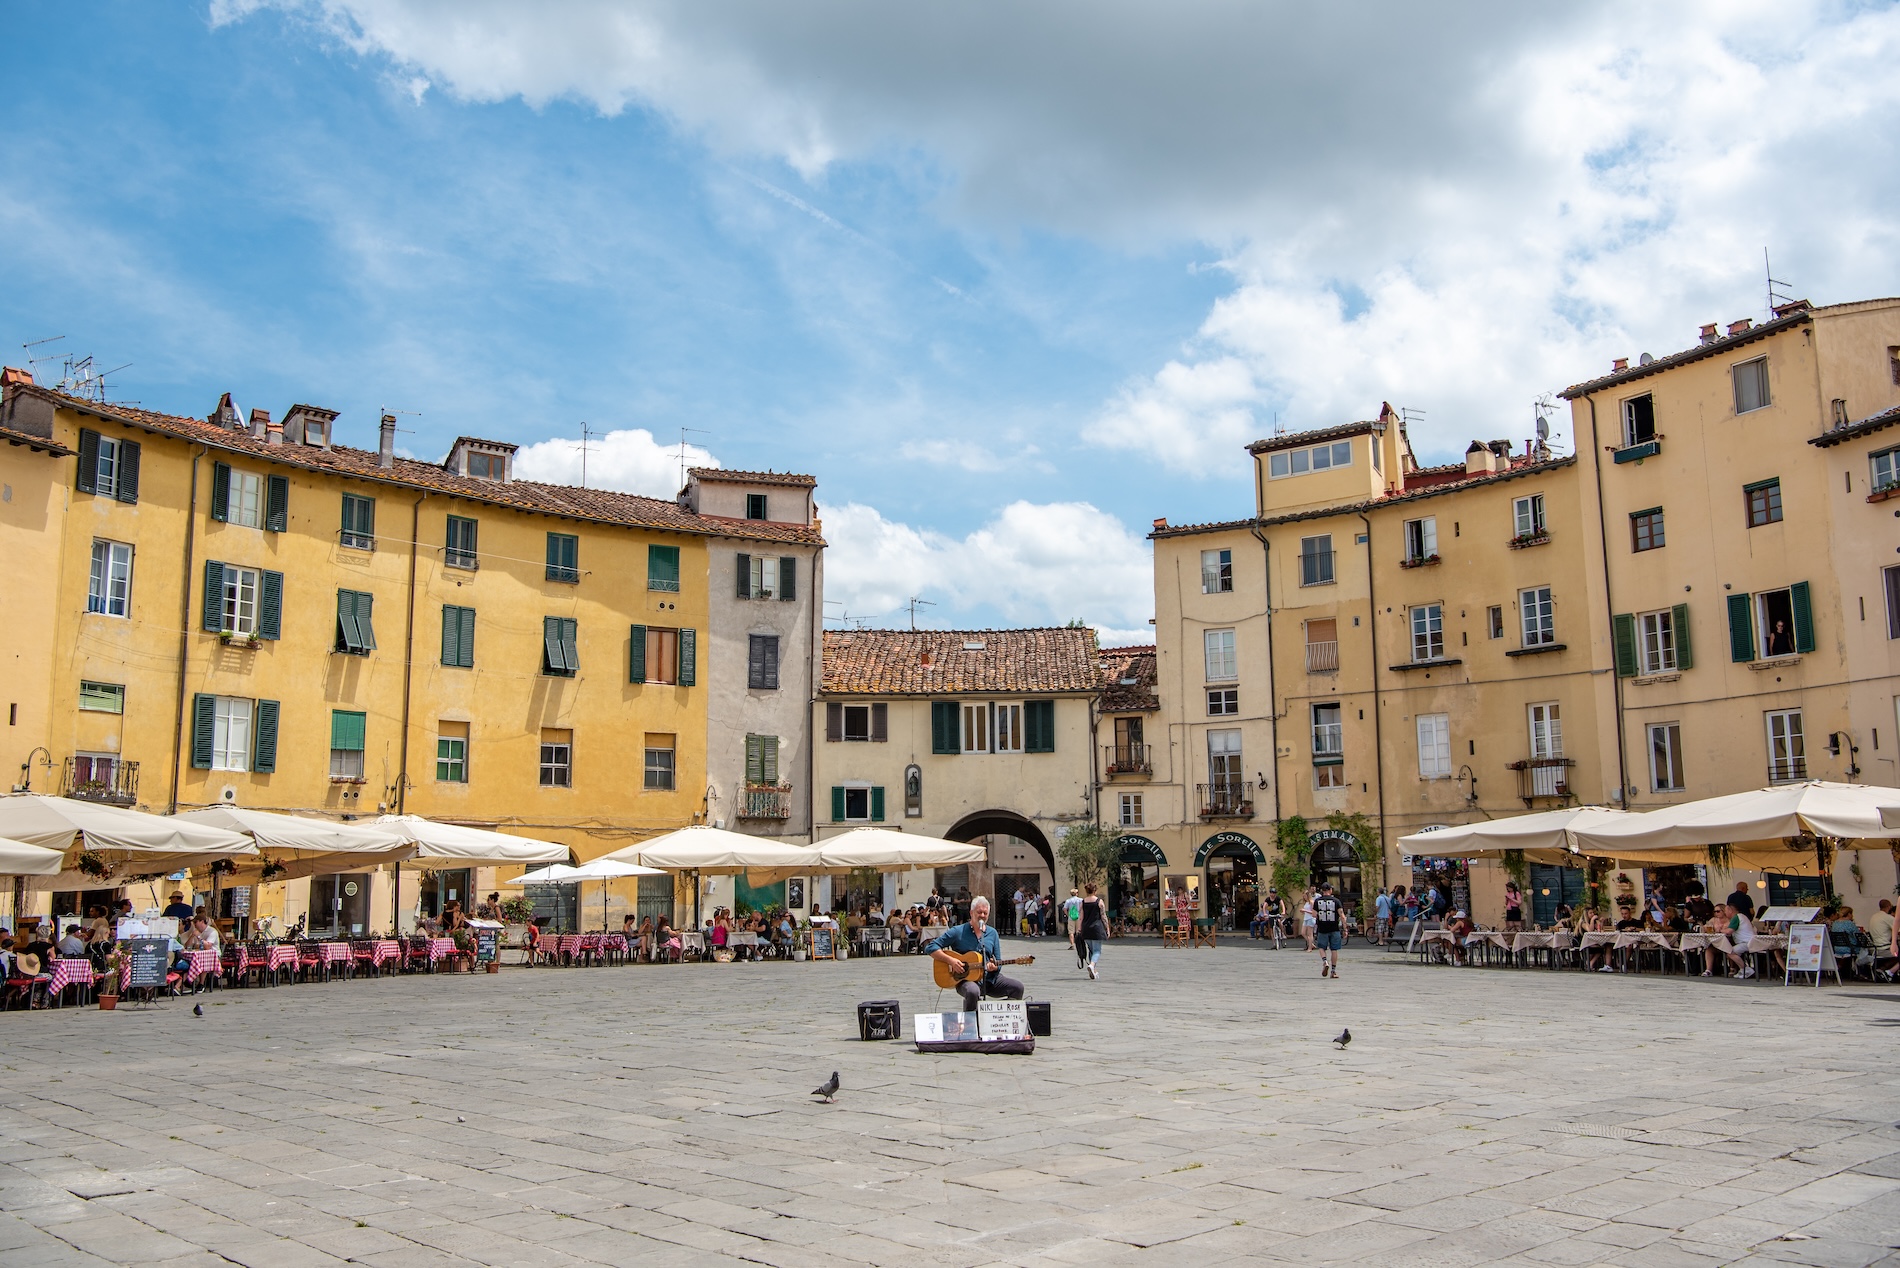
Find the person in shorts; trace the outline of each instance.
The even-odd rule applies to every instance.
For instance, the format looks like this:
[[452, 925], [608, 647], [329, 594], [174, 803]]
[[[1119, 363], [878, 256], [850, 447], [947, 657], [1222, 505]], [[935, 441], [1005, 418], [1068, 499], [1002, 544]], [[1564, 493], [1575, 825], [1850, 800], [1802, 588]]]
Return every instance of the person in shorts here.
[[1337, 977], [1337, 955], [1343, 943], [1343, 912], [1330, 882], [1323, 882], [1318, 893], [1311, 901], [1314, 940], [1322, 958], [1322, 977]]

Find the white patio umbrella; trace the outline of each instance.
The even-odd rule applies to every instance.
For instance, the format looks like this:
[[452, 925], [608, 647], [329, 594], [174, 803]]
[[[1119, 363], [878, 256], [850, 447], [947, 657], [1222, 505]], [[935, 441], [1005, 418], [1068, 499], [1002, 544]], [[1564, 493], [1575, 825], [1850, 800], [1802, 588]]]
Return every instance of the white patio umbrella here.
[[1900, 805], [1884, 805], [1879, 808], [1882, 823], [1886, 828], [1900, 829]]
[[14, 840], [0, 839], [0, 875], [24, 876], [33, 875], [56, 875], [62, 870], [63, 858], [61, 851]]
[[818, 854], [813, 848], [773, 839], [754, 837], [705, 825], [691, 825], [611, 852], [596, 860], [639, 864], [667, 871], [681, 871], [694, 873], [695, 924], [698, 920], [698, 875], [747, 875], [755, 884], [817, 870]]
[[1583, 859], [1576, 846], [1576, 833], [1581, 829], [1630, 817], [1627, 812], [1607, 807], [1582, 806], [1429, 829], [1400, 838], [1397, 844], [1404, 852], [1432, 857], [1497, 858], [1509, 851], [1522, 851], [1529, 862], [1579, 866]]
[[1882, 807], [1891, 805], [1896, 793], [1890, 788], [1808, 781], [1672, 805], [1593, 825], [1575, 832], [1579, 848], [1588, 853], [1612, 857], [1634, 865], [1691, 862], [1710, 858], [1710, 847], [1725, 847], [1728, 866], [1775, 868], [1820, 864], [1818, 849], [1887, 849], [1900, 835], [1900, 828], [1883, 823]]
[[328, 872], [355, 871], [398, 862], [415, 854], [417, 847], [402, 834], [369, 822], [349, 823], [229, 806], [220, 806], [180, 814], [175, 818], [233, 831], [250, 837], [263, 853], [256, 859], [243, 861], [231, 876], [233, 884], [258, 884], [268, 866], [273, 882]]
[[818, 848], [820, 870], [835, 871], [869, 868], [884, 872], [953, 866], [987, 860], [988, 850], [982, 846], [878, 827], [859, 827], [819, 841]]
[[[258, 851], [249, 839], [234, 832], [172, 816], [159, 816], [102, 804], [40, 794], [17, 794], [0, 797], [0, 837], [66, 853], [67, 870], [76, 873], [76, 888], [96, 887], [106, 881], [121, 883], [131, 877], [166, 874], [228, 858], [255, 856]], [[109, 869], [106, 878], [77, 872], [78, 855], [84, 851], [99, 856]]]
[[[418, 861], [503, 865], [562, 861], [569, 857], [568, 847], [555, 843], [489, 830], [431, 820], [418, 814], [382, 815], [372, 822], [379, 828], [395, 833], [417, 847], [412, 857]], [[392, 911], [400, 912], [400, 860], [394, 868]]]
[[501, 883], [516, 886], [541, 883], [579, 883], [596, 879], [602, 881], [603, 931], [607, 928], [607, 881], [633, 876], [666, 875], [663, 869], [602, 858], [577, 867], [556, 863]]

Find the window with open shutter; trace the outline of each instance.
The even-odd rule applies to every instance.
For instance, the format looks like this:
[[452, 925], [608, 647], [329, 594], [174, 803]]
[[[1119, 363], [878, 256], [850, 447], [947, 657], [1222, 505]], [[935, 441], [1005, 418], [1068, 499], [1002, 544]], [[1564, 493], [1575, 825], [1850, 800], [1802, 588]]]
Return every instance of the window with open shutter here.
[[204, 570], [204, 588], [202, 604], [202, 627], [206, 632], [217, 633], [223, 629], [224, 569], [222, 562], [207, 559]]
[[870, 707], [870, 742], [888, 742], [888, 705], [884, 703], [873, 703]]
[[683, 628], [678, 631], [678, 655], [679, 659], [677, 685], [689, 687], [696, 685], [696, 630], [689, 628]]
[[229, 505], [232, 468], [223, 462], [214, 462], [211, 487], [211, 505], [210, 515], [213, 521], [226, 522], [229, 516]]
[[1037, 700], [1025, 702], [1025, 729], [1026, 751], [1036, 753], [1049, 753], [1055, 751], [1055, 702], [1051, 700]]
[[217, 696], [199, 693], [193, 696], [191, 744], [191, 766], [195, 769], [211, 769], [213, 760]]
[[1746, 593], [1737, 593], [1727, 596], [1729, 629], [1731, 640], [1731, 658], [1733, 662], [1748, 662], [1756, 659], [1752, 596]]
[[646, 659], [647, 627], [643, 625], [631, 625], [629, 640], [629, 683], [643, 683], [647, 680]]
[[116, 475], [115, 495], [118, 501], [129, 504], [138, 502], [141, 458], [141, 447], [139, 443], [122, 439], [118, 444], [118, 469]]
[[287, 531], [289, 480], [286, 476], [272, 475], [266, 478], [266, 509], [264, 527], [267, 531], [278, 532]]
[[1795, 582], [1790, 588], [1796, 653], [1812, 653], [1816, 647], [1810, 587], [1809, 582]]
[[1616, 614], [1612, 619], [1614, 656], [1616, 673], [1620, 677], [1634, 677], [1638, 671], [1636, 650], [1635, 619], [1633, 614]]
[[252, 761], [251, 770], [261, 773], [274, 773], [276, 765], [281, 704], [278, 700], [260, 700], [256, 702]]
[[578, 668], [577, 643], [577, 620], [557, 617], [544, 617], [544, 658], [543, 673], [553, 676], [573, 677]]
[[281, 626], [284, 578], [282, 573], [266, 570], [261, 573], [258, 616], [256, 630], [259, 637], [268, 640], [278, 640], [281, 636]]
[[794, 601], [797, 596], [796, 574], [797, 570], [797, 558], [788, 556], [779, 558], [779, 598], [783, 601]]
[[958, 705], [953, 701], [932, 701], [931, 708], [932, 753], [940, 755], [955, 755], [961, 752]]
[[881, 786], [873, 786], [870, 790], [870, 818], [872, 822], [883, 822], [885, 818], [885, 789]]
[[99, 460], [100, 435], [91, 429], [81, 429], [79, 433], [79, 455], [76, 473], [76, 487], [79, 492], [95, 494]]
[[831, 791], [831, 817], [834, 822], [841, 822], [845, 820], [846, 814], [846, 789], [842, 786], [832, 786]]
[[373, 597], [369, 593], [350, 590], [338, 590], [336, 651], [357, 655], [367, 655], [376, 648], [372, 622]]
[[1689, 607], [1686, 603], [1672, 606], [1672, 625], [1674, 638], [1676, 666], [1678, 670], [1686, 670], [1692, 667], [1693, 661], [1689, 617]]
[[736, 557], [737, 584], [736, 597], [740, 599], [748, 599], [752, 598], [751, 587], [751, 556], [747, 553], [738, 553]]
[[826, 730], [825, 737], [828, 742], [842, 742], [844, 738], [844, 704], [832, 702], [826, 704]]

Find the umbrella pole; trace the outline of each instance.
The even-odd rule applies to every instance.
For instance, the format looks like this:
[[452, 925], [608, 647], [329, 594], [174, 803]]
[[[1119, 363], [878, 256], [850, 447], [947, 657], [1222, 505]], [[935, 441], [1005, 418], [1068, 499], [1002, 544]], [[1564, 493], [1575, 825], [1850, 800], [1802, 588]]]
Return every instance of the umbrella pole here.
[[395, 936], [401, 937], [400, 920], [401, 894], [400, 873], [400, 860], [394, 863], [392, 894], [392, 930]]

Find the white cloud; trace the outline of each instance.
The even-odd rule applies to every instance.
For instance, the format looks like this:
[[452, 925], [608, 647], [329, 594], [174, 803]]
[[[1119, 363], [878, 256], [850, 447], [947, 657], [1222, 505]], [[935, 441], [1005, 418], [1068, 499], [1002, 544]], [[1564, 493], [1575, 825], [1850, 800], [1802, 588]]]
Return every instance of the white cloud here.
[[[589, 437], [584, 479], [580, 437], [555, 437], [520, 448], [516, 456], [515, 475], [526, 480], [610, 489], [671, 500], [683, 486], [680, 445], [662, 445], [646, 429], [626, 429]], [[721, 464], [707, 450], [690, 444], [685, 447], [684, 466], [716, 467]]]
[[877, 509], [854, 502], [825, 508], [822, 516], [828, 543], [825, 585], [830, 618], [845, 614], [881, 625], [896, 621], [912, 595], [937, 601], [923, 619], [936, 626], [957, 612], [985, 611], [1001, 624], [1054, 625], [1076, 618], [1124, 633], [1131, 627], [1148, 634], [1143, 623], [1152, 611], [1152, 569], [1149, 544], [1112, 516], [1087, 503], [1036, 504], [1020, 500], [1005, 507], [988, 523], [961, 539], [885, 518]]
[[1028, 445], [1013, 454], [1000, 454], [974, 441], [963, 439], [906, 440], [898, 449], [898, 457], [939, 466], [953, 466], [968, 472], [986, 474], [1018, 469], [1026, 465], [1032, 465], [1041, 470], [1049, 470], [1048, 464], [1035, 458], [1039, 451], [1036, 446]]

